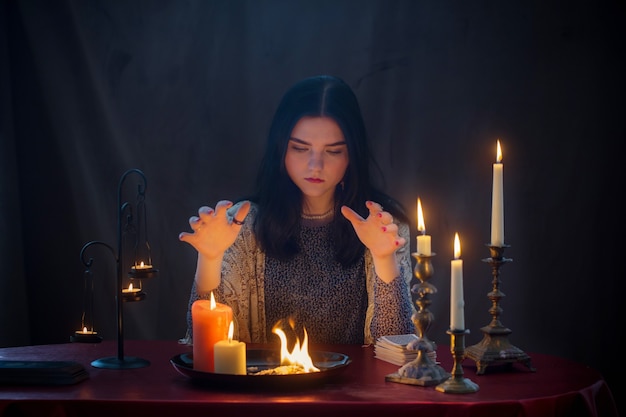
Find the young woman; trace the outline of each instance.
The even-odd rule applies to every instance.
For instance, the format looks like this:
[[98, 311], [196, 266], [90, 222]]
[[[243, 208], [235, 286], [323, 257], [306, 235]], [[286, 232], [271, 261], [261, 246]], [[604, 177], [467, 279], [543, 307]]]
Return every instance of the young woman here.
[[399, 203], [375, 187], [370, 179], [370, 166], [375, 166], [367, 144], [365, 128], [358, 102], [351, 88], [340, 79], [330, 76], [317, 76], [301, 80], [285, 93], [273, 118], [254, 196], [234, 204], [229, 201], [219, 201], [214, 208], [204, 206], [189, 221], [193, 233], [181, 232], [179, 239], [192, 245], [198, 252], [197, 268], [189, 302], [187, 342], [192, 343], [191, 306], [196, 299], [209, 298], [212, 291], [217, 300], [232, 307], [239, 339], [246, 342], [263, 343], [278, 341], [271, 329], [281, 320], [291, 320], [301, 341], [304, 328], [311, 343], [348, 344], [371, 344], [381, 335], [412, 333], [414, 328], [411, 318], [413, 310], [409, 288], [412, 272], [409, 248], [409, 230], [407, 218]]

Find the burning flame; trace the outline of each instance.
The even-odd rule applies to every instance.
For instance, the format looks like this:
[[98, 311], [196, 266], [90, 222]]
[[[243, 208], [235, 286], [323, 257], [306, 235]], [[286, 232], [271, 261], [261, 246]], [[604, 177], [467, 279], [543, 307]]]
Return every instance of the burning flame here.
[[213, 292], [211, 292], [210, 299], [210, 310], [215, 310], [217, 306], [215, 298]]
[[501, 141], [497, 140], [497, 152], [496, 161], [497, 163], [501, 163], [503, 158], [502, 153], [500, 142]]
[[296, 341], [291, 353], [287, 347], [287, 337], [284, 331], [278, 327], [274, 327], [273, 332], [279, 337], [281, 344], [281, 366], [294, 366], [301, 367], [305, 373], [314, 372], [319, 372], [320, 370], [314, 366], [311, 358], [308, 352], [308, 335], [304, 327], [304, 337], [301, 344], [298, 337], [296, 337]]
[[234, 329], [233, 322], [232, 319], [229, 324], [228, 335], [228, 340], [229, 344], [232, 343], [234, 333]]
[[421, 200], [418, 196], [417, 203], [417, 213], [418, 231], [422, 232], [423, 235], [425, 232], [425, 224], [424, 220], [422, 207], [421, 202]]

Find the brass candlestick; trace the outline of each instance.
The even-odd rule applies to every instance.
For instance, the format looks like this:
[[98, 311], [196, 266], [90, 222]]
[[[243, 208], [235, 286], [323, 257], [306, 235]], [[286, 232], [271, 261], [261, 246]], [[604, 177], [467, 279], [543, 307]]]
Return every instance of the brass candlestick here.
[[413, 252], [412, 256], [417, 260], [414, 269], [414, 275], [419, 280], [419, 284], [412, 285], [411, 292], [416, 295], [416, 299], [415, 303], [419, 309], [413, 314], [412, 319], [420, 339], [427, 343], [431, 344], [432, 350], [436, 349], [435, 343], [430, 341], [426, 334], [430, 328], [434, 320], [434, 316], [428, 307], [431, 305], [430, 295], [437, 292], [436, 287], [429, 282], [434, 273], [431, 258], [437, 254], [425, 255]]
[[465, 334], [469, 334], [469, 330], [455, 330], [451, 329], [446, 332], [451, 335], [451, 351], [454, 361], [452, 375], [444, 382], [436, 386], [436, 390], [441, 392], [458, 394], [473, 393], [479, 391], [479, 386], [468, 378], [464, 378], [464, 374], [461, 362], [465, 357], [465, 351], [464, 340]]
[[493, 278], [492, 283], [492, 291], [487, 294], [489, 299], [493, 302], [489, 312], [492, 317], [491, 323], [481, 328], [483, 335], [482, 341], [474, 345], [467, 348], [466, 356], [476, 362], [477, 368], [477, 374], [484, 374], [487, 366], [494, 364], [505, 364], [509, 365], [516, 362], [521, 362], [532, 371], [535, 371], [531, 364], [531, 360], [529, 356], [520, 349], [510, 343], [507, 336], [513, 331], [503, 326], [499, 319], [499, 317], [503, 310], [500, 306], [500, 301], [505, 295], [500, 289], [500, 267], [506, 263], [511, 262], [512, 259], [503, 257], [504, 249], [510, 245], [498, 246], [487, 245], [490, 251], [490, 257], [482, 260], [491, 264]]
[[415, 253], [411, 254], [416, 260], [414, 275], [421, 282], [411, 287], [411, 292], [416, 295], [416, 304], [419, 308], [411, 317], [420, 339], [415, 343], [411, 342], [406, 349], [417, 350], [417, 355], [414, 360], [404, 365], [395, 373], [386, 376], [386, 380], [405, 384], [427, 386], [435, 385], [445, 380], [450, 376], [445, 370], [429, 357], [429, 352], [432, 356], [436, 350], [436, 344], [428, 339], [426, 334], [434, 320], [434, 316], [428, 308], [431, 304], [430, 295], [437, 292], [436, 287], [428, 282], [432, 278], [434, 271], [431, 259], [436, 254], [426, 255]]

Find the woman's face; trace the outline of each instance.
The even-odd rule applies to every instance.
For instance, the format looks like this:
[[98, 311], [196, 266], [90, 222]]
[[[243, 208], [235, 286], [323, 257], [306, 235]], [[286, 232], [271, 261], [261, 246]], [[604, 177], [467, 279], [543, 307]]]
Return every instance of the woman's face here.
[[320, 207], [319, 203], [325, 205], [333, 199], [335, 188], [342, 180], [349, 164], [348, 149], [342, 131], [333, 119], [325, 117], [311, 117], [305, 116], [299, 120], [292, 130], [285, 157], [285, 166], [289, 176], [302, 192], [306, 202], [318, 202], [315, 206]]

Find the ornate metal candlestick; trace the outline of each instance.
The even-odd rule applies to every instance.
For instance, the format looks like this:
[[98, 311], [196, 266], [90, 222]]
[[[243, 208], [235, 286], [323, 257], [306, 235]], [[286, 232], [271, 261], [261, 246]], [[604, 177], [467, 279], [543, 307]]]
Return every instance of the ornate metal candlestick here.
[[468, 393], [473, 393], [479, 390], [479, 385], [464, 377], [463, 369], [461, 363], [465, 356], [465, 351], [464, 340], [465, 334], [469, 334], [469, 330], [454, 330], [450, 329], [446, 332], [451, 335], [451, 351], [454, 361], [452, 373], [452, 376], [444, 382], [438, 385], [435, 389], [440, 392], [461, 394]]
[[430, 328], [435, 317], [429, 309], [431, 303], [430, 296], [438, 291], [435, 286], [428, 282], [432, 278], [434, 271], [431, 259], [437, 254], [425, 255], [414, 253], [411, 255], [417, 260], [414, 269], [414, 275], [419, 280], [419, 284], [412, 285], [411, 292], [416, 295], [416, 303], [418, 310], [413, 314], [412, 319], [420, 339], [432, 345], [432, 350], [436, 349], [435, 343], [430, 341], [426, 334]]
[[431, 258], [436, 254], [424, 255], [417, 253], [411, 254], [416, 260], [414, 275], [421, 282], [411, 287], [411, 292], [416, 295], [416, 305], [420, 308], [413, 314], [412, 319], [420, 339], [414, 345], [412, 341], [406, 348], [418, 351], [416, 359], [404, 365], [395, 373], [386, 376], [385, 380], [413, 385], [429, 386], [438, 384], [451, 376], [428, 356], [436, 351], [436, 344], [428, 339], [426, 334], [434, 320], [434, 316], [428, 308], [431, 304], [430, 295], [437, 292], [436, 287], [428, 282], [434, 273]]
[[489, 299], [493, 302], [489, 312], [492, 317], [491, 324], [480, 328], [484, 335], [482, 341], [474, 345], [467, 348], [467, 357], [475, 361], [477, 366], [477, 374], [484, 374], [487, 367], [492, 364], [511, 364], [515, 362], [521, 362], [532, 371], [535, 371], [531, 364], [531, 360], [529, 356], [520, 349], [511, 344], [508, 339], [508, 335], [513, 332], [508, 328], [504, 327], [500, 321], [499, 317], [503, 310], [499, 305], [500, 301], [505, 295], [500, 289], [499, 271], [501, 266], [513, 260], [503, 257], [504, 249], [510, 245], [498, 246], [487, 245], [490, 251], [490, 257], [482, 260], [491, 264], [493, 278], [492, 283], [492, 291], [487, 294]]
[[[93, 367], [112, 369], [130, 369], [148, 366], [150, 362], [141, 358], [124, 356], [123, 303], [144, 300], [145, 294], [141, 289], [141, 279], [156, 277], [158, 270], [153, 268], [150, 253], [150, 248], [147, 236], [147, 225], [145, 215], [145, 192], [147, 184], [146, 178], [142, 171], [133, 169], [124, 173], [120, 180], [118, 187], [118, 243], [117, 252], [112, 246], [100, 241], [91, 241], [83, 246], [80, 256], [82, 261], [87, 267], [88, 273], [93, 263], [93, 258], [85, 259], [86, 250], [92, 246], [99, 245], [107, 248], [114, 258], [116, 262], [117, 279], [116, 284], [117, 328], [118, 356], [97, 359], [91, 363]], [[126, 179], [131, 174], [136, 174], [140, 176], [143, 182], [137, 185], [137, 202], [135, 206], [128, 202], [122, 203], [122, 197], [123, 185]], [[123, 288], [124, 279], [123, 267], [125, 263], [124, 252], [125, 247], [124, 243], [133, 243], [134, 264], [128, 273], [128, 277], [132, 280], [139, 279], [139, 286]], [[133, 207], [136, 207], [137, 222], [133, 216]], [[122, 219], [127, 220], [124, 224]], [[142, 246], [138, 242], [143, 242]]]

